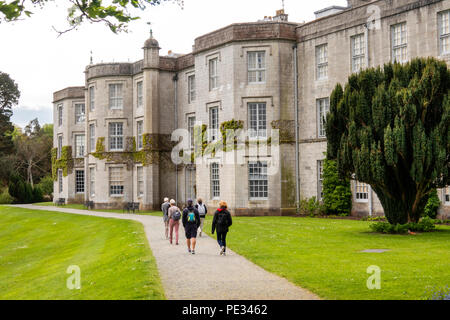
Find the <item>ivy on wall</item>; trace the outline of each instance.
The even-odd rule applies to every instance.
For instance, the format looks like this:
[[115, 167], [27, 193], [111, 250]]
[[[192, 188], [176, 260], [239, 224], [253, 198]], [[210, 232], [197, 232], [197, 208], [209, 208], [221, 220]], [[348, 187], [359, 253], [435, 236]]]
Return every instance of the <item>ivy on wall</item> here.
[[53, 148], [51, 151], [52, 171], [52, 177], [54, 181], [57, 181], [57, 173], [60, 168], [63, 172], [63, 176], [66, 177], [70, 172], [71, 174], [74, 164], [74, 160], [72, 156], [72, 147], [70, 146], [63, 146], [61, 152], [61, 156], [59, 159], [57, 158], [58, 150], [57, 148]]
[[173, 143], [170, 139], [170, 135], [156, 134], [143, 134], [143, 147], [141, 150], [137, 150], [135, 137], [126, 137], [124, 151], [120, 152], [107, 152], [105, 148], [105, 137], [98, 137], [96, 145], [96, 150], [92, 154], [95, 158], [115, 163], [126, 163], [129, 167], [137, 163], [147, 166], [154, 164], [162, 164], [166, 160], [170, 159], [169, 154], [173, 147]]

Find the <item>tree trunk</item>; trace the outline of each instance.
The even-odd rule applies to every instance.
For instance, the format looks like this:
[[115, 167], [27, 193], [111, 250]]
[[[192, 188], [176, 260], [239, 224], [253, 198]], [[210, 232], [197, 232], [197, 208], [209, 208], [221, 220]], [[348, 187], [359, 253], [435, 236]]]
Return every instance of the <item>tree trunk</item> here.
[[31, 186], [32, 187], [34, 188], [33, 182], [32, 167], [32, 161], [29, 161], [28, 164], [27, 170], [28, 180]]

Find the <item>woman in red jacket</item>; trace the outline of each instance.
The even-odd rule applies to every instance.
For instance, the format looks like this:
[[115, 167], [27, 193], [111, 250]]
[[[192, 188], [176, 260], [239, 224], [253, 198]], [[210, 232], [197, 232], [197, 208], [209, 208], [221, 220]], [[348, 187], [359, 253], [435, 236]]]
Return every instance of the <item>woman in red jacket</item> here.
[[219, 206], [221, 207], [215, 212], [212, 224], [212, 233], [213, 235], [216, 229], [217, 233], [217, 239], [218, 243], [221, 248], [220, 255], [226, 255], [226, 238], [229, 228], [232, 224], [232, 220], [231, 215], [227, 209], [227, 203], [224, 201], [220, 201]]

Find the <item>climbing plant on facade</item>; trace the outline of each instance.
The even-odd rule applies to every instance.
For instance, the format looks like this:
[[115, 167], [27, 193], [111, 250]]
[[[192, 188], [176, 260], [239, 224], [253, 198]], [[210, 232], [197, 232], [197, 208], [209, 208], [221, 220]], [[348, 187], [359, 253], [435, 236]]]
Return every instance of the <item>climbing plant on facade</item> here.
[[72, 171], [74, 164], [74, 160], [72, 156], [72, 146], [63, 146], [61, 152], [61, 156], [62, 157], [58, 158], [58, 149], [54, 147], [51, 151], [52, 171], [52, 177], [55, 182], [57, 180], [57, 176], [58, 170], [62, 170], [64, 178]]

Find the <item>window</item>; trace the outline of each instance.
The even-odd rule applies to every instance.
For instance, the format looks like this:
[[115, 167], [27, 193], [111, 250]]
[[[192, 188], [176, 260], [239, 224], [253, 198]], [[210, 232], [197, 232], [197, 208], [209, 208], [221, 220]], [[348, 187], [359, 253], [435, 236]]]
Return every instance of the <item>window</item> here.
[[75, 135], [75, 156], [76, 158], [80, 158], [84, 157], [85, 151], [85, 135]]
[[210, 171], [211, 179], [211, 191], [212, 199], [219, 199], [220, 195], [220, 184], [219, 167], [219, 163], [211, 163]]
[[89, 101], [90, 111], [94, 111], [95, 109], [95, 89], [92, 85], [90, 88], [89, 86]]
[[137, 195], [138, 197], [142, 197], [144, 194], [144, 182], [143, 167], [141, 166], [139, 167], [137, 167]]
[[217, 70], [218, 60], [216, 57], [215, 59], [211, 59], [209, 62], [209, 84], [210, 90], [214, 89], [218, 87], [218, 79]]
[[195, 166], [186, 166], [185, 179], [185, 191], [186, 189], [185, 195], [185, 199], [196, 199], [196, 170]]
[[320, 202], [323, 198], [323, 160], [319, 160], [318, 162], [317, 160], [317, 174], [318, 188], [317, 197]]
[[137, 82], [137, 107], [139, 108], [143, 106], [143, 82], [141, 81], [139, 82]]
[[248, 82], [251, 83], [260, 83], [265, 82], [265, 53], [266, 52], [263, 51], [259, 52], [248, 52]]
[[110, 167], [109, 170], [110, 195], [111, 196], [121, 196], [124, 194], [123, 175], [123, 168], [121, 167]]
[[95, 124], [90, 124], [89, 127], [89, 138], [90, 150], [91, 152], [95, 152], [96, 148], [95, 137]]
[[317, 69], [316, 74], [317, 80], [326, 79], [328, 76], [328, 44], [322, 44], [324, 45], [317, 46], [316, 49], [316, 67]]
[[188, 127], [190, 143], [190, 147], [193, 148], [194, 146], [195, 137], [194, 136], [194, 131], [195, 123], [196, 119], [195, 116], [191, 116], [189, 117], [188, 118]]
[[249, 195], [250, 199], [268, 199], [268, 185], [267, 166], [267, 162], [256, 161], [258, 162], [249, 162], [248, 166], [249, 168]]
[[109, 126], [109, 140], [110, 150], [113, 151], [119, 151], [123, 150], [123, 123], [110, 123]]
[[213, 107], [209, 109], [209, 116], [210, 136], [210, 141], [215, 141], [218, 139], [219, 123], [219, 111], [218, 107]]
[[355, 198], [357, 202], [368, 202], [369, 194], [369, 185], [365, 183], [362, 183], [358, 181], [355, 181]]
[[90, 169], [89, 167], [89, 174], [90, 184], [89, 186], [91, 198], [95, 196], [95, 168], [91, 167]]
[[63, 107], [64, 106], [60, 105], [58, 107], [58, 125], [61, 126], [62, 126], [63, 122]]
[[75, 173], [75, 188], [76, 193], [84, 193], [85, 188], [84, 175], [84, 170], [76, 170]]
[[137, 122], [137, 146], [138, 150], [141, 150], [143, 147], [143, 122], [142, 120]]
[[62, 137], [60, 134], [58, 137], [58, 152], [57, 157], [60, 158], [61, 158], [62, 152]]
[[188, 77], [188, 103], [195, 101], [196, 96], [195, 79], [195, 75], [192, 75]]
[[406, 22], [395, 25], [391, 27], [392, 47], [392, 61], [402, 63], [407, 61], [408, 57], [407, 56], [407, 27]]
[[323, 99], [318, 99], [316, 100], [317, 108], [317, 118], [318, 138], [321, 138], [326, 137], [326, 131], [325, 124], [326, 116], [329, 111], [329, 98], [321, 98]]
[[446, 187], [445, 189], [444, 187], [443, 194], [443, 202], [445, 206], [450, 206], [450, 187]]
[[75, 122], [78, 123], [83, 123], [85, 120], [85, 105], [83, 104], [75, 104]]
[[249, 132], [250, 138], [265, 138], [267, 135], [266, 124], [267, 120], [266, 113], [266, 103], [248, 103], [249, 128]]
[[366, 67], [366, 49], [365, 36], [364, 34], [360, 34], [355, 36], [354, 35], [351, 39], [352, 53], [352, 72], [356, 73], [357, 72], [361, 71], [362, 69]]
[[439, 38], [440, 54], [449, 54], [450, 52], [450, 10], [446, 11], [438, 14], [438, 20]]
[[109, 84], [109, 103], [110, 109], [122, 109], [123, 107], [123, 95], [122, 91], [123, 85], [121, 84]]
[[62, 193], [63, 191], [63, 172], [60, 168], [58, 171], [58, 181], [59, 193]]

